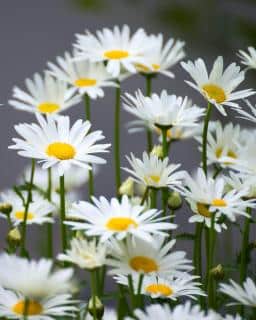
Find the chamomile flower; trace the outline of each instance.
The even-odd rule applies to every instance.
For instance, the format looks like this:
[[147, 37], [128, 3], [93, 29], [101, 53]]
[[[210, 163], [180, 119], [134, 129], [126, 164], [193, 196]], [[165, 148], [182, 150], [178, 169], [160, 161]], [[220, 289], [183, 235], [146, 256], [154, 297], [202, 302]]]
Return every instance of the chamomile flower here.
[[159, 73], [171, 78], [175, 78], [173, 72], [167, 70], [172, 67], [185, 57], [185, 53], [183, 47], [184, 49], [185, 42], [171, 38], [164, 45], [163, 40], [163, 36], [164, 35], [160, 34], [156, 36], [152, 35], [149, 40], [154, 44], [152, 49], [144, 56], [147, 62], [146, 66], [142, 64], [136, 64], [136, 68], [141, 72], [147, 74], [157, 74]]
[[70, 248], [63, 254], [59, 254], [57, 258], [61, 261], [65, 261], [70, 262], [76, 265], [82, 269], [87, 269], [91, 270], [103, 266], [105, 263], [107, 250], [106, 252], [106, 246], [103, 244], [97, 244], [95, 238], [90, 241], [84, 238], [79, 238], [73, 238], [70, 243]]
[[113, 267], [109, 274], [122, 275], [126, 275], [134, 273], [151, 274], [162, 276], [179, 275], [185, 273], [183, 272], [192, 270], [191, 261], [186, 258], [186, 253], [183, 251], [171, 251], [177, 240], [166, 241], [164, 237], [157, 235], [153, 236], [154, 242], [150, 243], [141, 239], [137, 239], [127, 238], [125, 243], [118, 241], [111, 241], [109, 251], [110, 256], [107, 260], [107, 264]]
[[[27, 215], [27, 220], [26, 222], [28, 225], [35, 224], [54, 223], [53, 219], [49, 215], [54, 210], [54, 206], [36, 192], [32, 192], [32, 202], [30, 202]], [[4, 203], [11, 204], [12, 208], [11, 212], [10, 212], [9, 216], [13, 225], [16, 226], [20, 224], [24, 221], [25, 215], [25, 204], [20, 196], [17, 195], [14, 191], [8, 190], [8, 191], [1, 193], [1, 198]], [[25, 200], [27, 196], [27, 192], [23, 192], [22, 195]], [[4, 216], [6, 215], [1, 215]]]
[[[184, 276], [175, 278], [174, 277], [162, 278], [156, 276], [144, 275], [142, 282], [141, 291], [142, 294], [150, 296], [152, 298], [162, 298], [167, 299], [176, 300], [181, 297], [188, 297], [192, 299], [196, 299], [195, 295], [196, 296], [200, 295], [201, 296], [205, 295], [199, 287], [201, 283], [193, 281], [199, 277], [184, 274]], [[129, 285], [128, 276], [119, 275], [114, 278], [120, 284], [128, 286]], [[136, 275], [133, 275], [132, 278], [133, 287], [136, 293], [139, 287], [140, 276]]]
[[9, 255], [3, 252], [0, 256], [0, 286], [8, 290], [12, 290], [17, 292], [31, 300], [43, 299], [47, 297], [52, 297], [59, 294], [65, 294], [69, 292], [71, 288], [71, 282], [73, 274], [73, 269], [66, 269], [54, 271], [53, 268], [53, 263], [51, 260], [41, 259], [38, 261], [32, 260], [28, 261], [27, 259], [13, 255]]
[[15, 126], [15, 130], [22, 137], [13, 139], [14, 144], [8, 148], [18, 150], [18, 154], [22, 156], [39, 160], [43, 163], [43, 170], [52, 167], [57, 167], [58, 173], [61, 177], [72, 165], [75, 165], [87, 169], [91, 169], [91, 163], [102, 164], [107, 162], [94, 154], [107, 152], [107, 148], [111, 145], [107, 144], [95, 144], [104, 138], [101, 131], [90, 132], [91, 125], [89, 121], [84, 122], [80, 119], [75, 122], [73, 126], [70, 127], [70, 117], [59, 116], [57, 119], [50, 118], [44, 119], [41, 115], [37, 115], [38, 125], [37, 123], [27, 124], [20, 124]]
[[146, 127], [151, 128], [156, 125], [158, 126], [171, 127], [177, 127], [175, 126], [184, 127], [190, 127], [198, 125], [196, 122], [203, 116], [204, 110], [195, 105], [193, 105], [191, 100], [186, 97], [185, 98], [179, 97], [175, 95], [168, 95], [167, 91], [163, 90], [160, 95], [156, 94], [152, 94], [151, 97], [144, 96], [140, 90], [135, 93], [135, 97], [127, 93], [126, 93], [124, 97], [124, 109], [128, 112], [132, 114], [139, 119], [143, 121]]
[[88, 59], [93, 62], [107, 61], [107, 70], [112, 76], [116, 78], [119, 76], [123, 69], [131, 73], [136, 73], [136, 69], [135, 65], [138, 64], [147, 65], [145, 58], [146, 53], [151, 50], [153, 45], [143, 29], [138, 29], [132, 36], [130, 33], [130, 29], [126, 24], [121, 28], [115, 26], [112, 30], [105, 28], [101, 31], [98, 30], [95, 35], [86, 30], [85, 34], [77, 34], [77, 42], [74, 46], [78, 50], [77, 57], [79, 59]]
[[248, 191], [246, 195], [243, 197], [248, 198], [256, 198], [256, 175], [242, 174], [244, 173], [234, 172], [229, 172], [229, 176], [224, 176], [224, 177], [226, 184], [226, 188], [229, 189], [234, 189], [238, 191], [244, 190]]
[[145, 210], [145, 207], [140, 205], [133, 205], [129, 200], [127, 196], [123, 196], [120, 202], [116, 198], [112, 198], [109, 202], [104, 196], [97, 199], [93, 197], [93, 204], [82, 201], [73, 204], [71, 210], [69, 211], [68, 216], [81, 220], [79, 222], [71, 221], [67, 221], [66, 224], [72, 226], [74, 230], [84, 230], [86, 235], [91, 236], [99, 236], [102, 242], [103, 242], [112, 237], [122, 240], [129, 235], [143, 239], [146, 241], [153, 242], [153, 235], [155, 234], [166, 235], [167, 230], [175, 229], [177, 225], [162, 221], [166, 218], [160, 218], [161, 211], [154, 209]]
[[87, 60], [79, 61], [74, 61], [74, 57], [69, 53], [65, 51], [64, 57], [57, 56], [57, 64], [54, 64], [48, 61], [49, 73], [54, 77], [71, 85], [74, 90], [78, 91], [80, 95], [88, 94], [89, 98], [95, 99], [98, 97], [104, 97], [103, 87], [112, 87], [116, 86], [116, 82], [112, 81], [113, 77], [107, 72], [106, 68], [103, 63], [93, 63]]
[[80, 96], [75, 93], [76, 90], [73, 88], [68, 88], [67, 84], [62, 81], [55, 79], [47, 74], [43, 77], [37, 73], [36, 73], [32, 79], [26, 79], [25, 82], [27, 92], [17, 87], [13, 87], [13, 99], [9, 100], [9, 104], [19, 110], [50, 115], [56, 114], [65, 110], [76, 104], [78, 104], [81, 100]]
[[187, 71], [195, 82], [186, 81], [189, 85], [198, 91], [204, 96], [206, 100], [215, 105], [218, 110], [225, 116], [227, 115], [224, 106], [229, 106], [236, 109], [240, 108], [237, 102], [233, 102], [236, 100], [245, 98], [255, 93], [251, 89], [247, 89], [233, 92], [240, 83], [243, 82], [245, 76], [243, 71], [240, 71], [240, 67], [234, 63], [230, 64], [223, 72], [223, 57], [218, 57], [215, 61], [212, 69], [209, 75], [204, 61], [200, 58], [193, 63], [192, 61], [185, 62], [181, 62], [182, 67]]
[[51, 297], [46, 297], [39, 299], [28, 300], [26, 303], [26, 297], [22, 294], [12, 291], [6, 290], [0, 287], [0, 316], [5, 318], [12, 319], [24, 319], [25, 305], [27, 309], [26, 315], [28, 320], [53, 320], [57, 317], [64, 317], [66, 316], [73, 317], [77, 310], [75, 306], [75, 301], [71, 300], [71, 294], [59, 294], [55, 296]]
[[256, 307], [256, 286], [252, 279], [248, 277], [245, 281], [242, 286], [241, 286], [231, 279], [230, 280], [230, 284], [226, 284], [222, 283], [221, 282], [219, 291], [227, 295], [237, 302], [235, 302], [230, 304], [230, 305], [241, 304], [247, 306]]
[[169, 160], [167, 157], [163, 160], [152, 154], [148, 155], [145, 151], [142, 156], [142, 160], [135, 157], [131, 152], [130, 159], [128, 156], [127, 159], [132, 169], [126, 168], [122, 168], [127, 172], [132, 175], [133, 179], [137, 182], [146, 186], [151, 187], [158, 188], [169, 187], [174, 189], [182, 184], [182, 180], [184, 176], [184, 171], [176, 171], [180, 166], [180, 164], [168, 164]]
[[221, 215], [223, 215], [232, 221], [235, 221], [237, 216], [242, 215], [247, 217], [246, 210], [247, 207], [254, 207], [254, 204], [252, 200], [244, 200], [243, 197], [247, 194], [248, 190], [244, 189], [239, 191], [233, 190], [226, 192], [225, 187], [225, 180], [221, 177], [214, 179], [211, 177], [206, 177], [202, 169], [199, 168], [195, 177], [193, 178], [188, 173], [185, 177], [184, 183], [186, 187], [181, 191], [190, 205], [192, 210], [196, 214], [189, 218], [189, 222], [204, 222], [207, 227], [211, 227], [211, 220], [212, 214], [215, 214], [215, 228], [217, 232], [221, 232], [221, 228], [226, 228], [225, 224], [219, 224], [218, 221]]
[[241, 59], [241, 63], [246, 66], [249, 68], [247, 69], [256, 69], [256, 49], [254, 47], [250, 46], [249, 48], [248, 46], [248, 52], [241, 50], [239, 50], [239, 54], [238, 55]]

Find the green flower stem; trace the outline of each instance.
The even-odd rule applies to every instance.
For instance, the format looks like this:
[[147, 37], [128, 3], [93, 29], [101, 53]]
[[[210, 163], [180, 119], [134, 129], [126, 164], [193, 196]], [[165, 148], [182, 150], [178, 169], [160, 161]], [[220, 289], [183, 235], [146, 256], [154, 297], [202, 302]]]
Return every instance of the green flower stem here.
[[206, 175], [207, 175], [207, 141], [208, 127], [210, 119], [212, 109], [212, 105], [209, 101], [204, 121], [203, 133], [202, 140], [202, 161], [203, 169]]
[[131, 302], [131, 307], [132, 313], [136, 307], [136, 298], [133, 284], [132, 277], [129, 273], [128, 278], [128, 280], [129, 290]]
[[214, 255], [215, 235], [215, 213], [212, 213], [211, 218], [211, 224], [209, 238], [209, 244], [208, 248], [209, 256], [207, 268], [208, 280], [208, 306], [213, 309], [215, 304], [214, 293], [214, 284], [213, 282], [214, 280], [210, 273], [213, 267], [214, 261]]
[[[90, 98], [88, 94], [85, 94], [84, 97], [85, 107], [85, 111], [86, 119], [89, 121], [91, 121], [90, 101]], [[93, 167], [90, 171], [89, 169], [89, 191], [88, 189], [89, 197], [89, 198], [91, 202], [91, 198], [94, 194], [94, 184]]]
[[196, 223], [195, 239], [194, 252], [193, 258], [194, 264], [194, 268], [195, 275], [202, 277], [202, 267], [201, 254], [202, 234], [203, 228], [203, 224], [201, 223]]
[[32, 159], [31, 166], [30, 180], [28, 186], [27, 198], [25, 204], [24, 216], [24, 220], [22, 224], [21, 237], [21, 255], [24, 256], [26, 255], [26, 243], [27, 225], [27, 221], [29, 209], [29, 206], [32, 200], [32, 190], [34, 177], [35, 169], [35, 161], [36, 160]]
[[93, 320], [97, 320], [98, 319], [97, 314], [96, 304], [97, 288], [97, 281], [96, 270], [92, 270], [91, 273], [91, 293], [92, 297], [93, 311]]
[[131, 312], [129, 308], [129, 306], [126, 300], [125, 291], [123, 286], [119, 284], [118, 286], [119, 292], [118, 296], [117, 309], [117, 319], [119, 320], [123, 320], [127, 314], [128, 311], [128, 314], [131, 314]]
[[157, 206], [157, 190], [156, 188], [152, 188], [151, 187], [150, 192], [151, 208], [156, 208]]
[[138, 285], [137, 292], [136, 307], [138, 308], [142, 308], [143, 306], [143, 295], [141, 293], [143, 281], [144, 275], [142, 274], [140, 274], [139, 281]]
[[141, 204], [142, 206], [145, 202], [148, 196], [149, 191], [149, 187], [146, 187], [145, 191], [141, 200], [140, 206]]
[[114, 135], [114, 147], [115, 167], [116, 189], [116, 194], [118, 197], [119, 193], [119, 188], [121, 184], [121, 170], [120, 151], [120, 104], [121, 92], [120, 83], [121, 82], [117, 81], [118, 86], [116, 89], [116, 93], [115, 112], [115, 116]]
[[63, 174], [61, 177], [60, 175], [60, 211], [61, 225], [61, 229], [62, 247], [62, 251], [65, 252], [67, 247], [67, 236], [66, 227], [64, 223], [66, 218], [65, 197], [65, 179]]
[[[245, 219], [244, 227], [242, 235], [242, 245], [241, 252], [240, 271], [240, 284], [241, 284], [245, 281], [247, 272], [247, 266], [248, 268], [247, 262], [247, 258], [249, 242], [250, 229], [251, 217], [247, 217]], [[251, 216], [251, 208], [247, 208], [247, 213]]]
[[[53, 256], [53, 228], [52, 223], [48, 223], [47, 226], [47, 256], [50, 258], [54, 257]], [[51, 168], [49, 168], [48, 171], [48, 180], [47, 197], [48, 201], [51, 201], [52, 185], [52, 175]]]
[[[151, 96], [152, 90], [152, 77], [153, 76], [145, 74], [146, 84], [146, 96]], [[153, 139], [152, 132], [148, 127], [147, 130], [147, 149], [148, 153], [152, 150], [153, 146]]]
[[[161, 128], [162, 136], [162, 142], [163, 154], [163, 158], [169, 157], [168, 156], [168, 150], [167, 133], [168, 129], [166, 128]], [[166, 216], [167, 207], [168, 195], [168, 188], [162, 188], [162, 202], [163, 216]]]
[[28, 315], [29, 303], [29, 299], [27, 298], [25, 298], [24, 305], [24, 307], [23, 320], [27, 320], [28, 319]]

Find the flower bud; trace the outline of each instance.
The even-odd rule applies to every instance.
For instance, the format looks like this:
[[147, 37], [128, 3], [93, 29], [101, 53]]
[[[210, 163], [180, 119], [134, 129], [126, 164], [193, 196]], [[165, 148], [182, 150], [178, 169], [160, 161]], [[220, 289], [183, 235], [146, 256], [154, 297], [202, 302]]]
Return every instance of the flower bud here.
[[9, 203], [1, 203], [0, 206], [0, 212], [8, 216], [9, 216], [10, 212], [11, 214], [12, 209], [12, 205]]
[[179, 209], [182, 205], [182, 199], [180, 195], [177, 191], [172, 191], [169, 196], [168, 199], [168, 206], [171, 210], [175, 210]]
[[211, 275], [216, 281], [223, 280], [225, 275], [224, 270], [221, 264], [218, 264], [215, 268], [211, 269], [210, 272]]
[[121, 185], [119, 188], [119, 194], [122, 195], [132, 196], [134, 192], [134, 180], [130, 177], [128, 177]]
[[20, 245], [21, 240], [21, 236], [20, 232], [18, 228], [15, 228], [10, 230], [7, 236], [7, 241], [11, 246], [15, 246], [16, 247]]
[[151, 153], [153, 155], [157, 156], [159, 158], [163, 158], [163, 149], [162, 145], [155, 145], [152, 150]]
[[[90, 298], [88, 305], [88, 310], [91, 316], [93, 317], [95, 311], [96, 314], [96, 318], [101, 320], [104, 314], [104, 306], [100, 300], [96, 295], [93, 299], [93, 297]], [[95, 310], [94, 309], [95, 306]], [[95, 302], [94, 300], [95, 299]]]

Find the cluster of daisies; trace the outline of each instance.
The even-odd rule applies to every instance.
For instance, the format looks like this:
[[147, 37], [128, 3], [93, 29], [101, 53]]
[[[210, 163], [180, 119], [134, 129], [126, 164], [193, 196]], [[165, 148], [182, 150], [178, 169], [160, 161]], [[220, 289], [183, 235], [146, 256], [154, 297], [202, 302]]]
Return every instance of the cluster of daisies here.
[[[93, 34], [88, 31], [77, 35], [72, 52], [66, 52], [54, 62], [48, 62], [46, 71], [41, 75], [37, 73], [30, 79], [25, 80], [25, 90], [15, 86], [9, 105], [19, 110], [34, 113], [35, 122], [15, 125], [17, 136], [9, 148], [31, 160], [12, 188], [1, 193], [0, 216], [6, 220], [8, 230], [4, 252], [0, 253], [0, 319], [46, 320], [57, 319], [117, 320], [154, 320], [158, 318], [164, 320], [229, 320], [256, 319], [256, 284], [254, 280], [252, 256], [255, 245], [252, 229], [256, 204], [256, 130], [212, 120], [212, 109], [216, 108], [224, 117], [231, 109], [239, 117], [256, 124], [256, 108], [246, 99], [256, 93], [251, 89], [235, 90], [245, 80], [245, 70], [256, 69], [256, 49], [249, 47], [248, 52], [240, 51], [239, 55], [247, 69], [242, 71], [238, 64], [232, 63], [224, 68], [223, 57], [217, 57], [210, 72], [202, 59], [185, 62], [184, 42], [170, 38], [165, 44], [162, 35], [147, 34], [142, 28], [131, 34], [127, 25], [120, 28], [115, 26], [113, 30], [106, 28]], [[107, 87], [113, 87], [116, 93], [113, 146], [106, 142], [102, 131], [94, 130], [90, 121], [91, 101], [103, 97]], [[195, 104], [186, 96], [182, 97], [165, 90], [159, 93], [152, 92], [153, 83], [160, 74], [174, 79], [171, 68], [179, 64], [193, 80], [186, 82], [203, 96], [201, 107]], [[135, 134], [142, 131], [146, 133], [146, 145], [140, 155], [129, 154], [123, 160], [127, 165], [121, 168], [120, 139], [120, 116], [121, 108], [135, 117], [128, 125], [128, 132]], [[186, 139], [195, 139], [202, 157], [197, 169], [191, 174], [184, 170], [180, 164], [170, 163], [171, 145]], [[112, 153], [116, 194], [111, 199], [95, 194], [94, 178], [106, 161], [102, 155], [107, 152]], [[216, 259], [215, 249], [220, 233], [230, 234], [237, 227], [236, 240], [237, 257], [230, 256], [228, 266]], [[44, 237], [43, 243], [47, 249], [37, 261], [32, 257], [28, 245], [30, 225], [44, 225], [38, 229]], [[144, 77], [146, 89], [130, 93], [121, 92], [122, 82], [136, 74]], [[59, 114], [84, 101], [85, 114], [72, 124], [69, 117]], [[184, 210], [194, 232], [188, 233], [178, 221], [177, 210]], [[194, 252], [190, 260], [185, 251], [175, 248], [183, 239]], [[56, 247], [56, 228], [60, 228], [59, 243]], [[81, 191], [87, 186], [88, 195]], [[127, 176], [121, 180], [121, 172]], [[112, 283], [104, 284], [110, 278]]]

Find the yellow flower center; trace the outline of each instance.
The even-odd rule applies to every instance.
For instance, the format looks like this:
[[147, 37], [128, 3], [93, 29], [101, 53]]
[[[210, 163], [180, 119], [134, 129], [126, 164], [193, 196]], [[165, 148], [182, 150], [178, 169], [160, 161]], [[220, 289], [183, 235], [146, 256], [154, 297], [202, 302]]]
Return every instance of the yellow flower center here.
[[134, 220], [128, 217], [114, 217], [109, 219], [106, 225], [107, 229], [112, 230], [110, 231], [120, 232], [128, 230], [131, 226], [132, 227], [136, 228], [138, 225]]
[[158, 64], [152, 64], [152, 68], [156, 71], [160, 69], [160, 65]]
[[[28, 317], [29, 316], [39, 315], [43, 313], [43, 308], [41, 304], [36, 301], [30, 300], [27, 305], [26, 307]], [[25, 301], [21, 300], [22, 301], [18, 301], [12, 308], [12, 311], [17, 314], [19, 315], [23, 315], [25, 311]]]
[[155, 184], [159, 183], [159, 182], [161, 178], [159, 175], [150, 175], [149, 177], [145, 177], [146, 183], [150, 184], [152, 182], [157, 183]]
[[56, 142], [49, 144], [46, 150], [47, 155], [53, 157], [54, 157], [60, 160], [66, 160], [73, 159], [76, 153], [75, 148], [71, 145], [67, 143], [59, 142]]
[[95, 86], [97, 82], [97, 80], [92, 78], [82, 78], [78, 79], [74, 82], [75, 86], [80, 87], [86, 87]]
[[153, 271], [158, 271], [158, 266], [156, 262], [152, 259], [144, 256], [136, 256], [132, 258], [129, 263], [132, 269], [138, 272], [138, 271], [142, 271], [146, 273], [155, 272]]
[[[235, 152], [231, 150], [228, 150], [227, 155], [228, 157], [233, 159], [237, 159], [237, 156]], [[219, 158], [222, 156], [223, 149], [220, 147], [221, 148], [217, 148], [215, 152], [216, 157]], [[227, 165], [232, 164], [232, 162], [227, 161], [223, 163]]]
[[206, 217], [206, 218], [210, 218], [211, 216], [211, 212], [209, 210], [209, 206], [203, 203], [197, 203], [197, 210], [200, 215]]
[[226, 95], [224, 91], [221, 87], [218, 86], [213, 84], [205, 84], [202, 88], [204, 92], [207, 97], [214, 100], [218, 103], [221, 103], [225, 101], [226, 99]]
[[[15, 214], [15, 218], [19, 220], [22, 220], [23, 221], [25, 217], [25, 212], [23, 211], [16, 211]], [[33, 220], [33, 219], [35, 216], [33, 213], [29, 212], [27, 214], [27, 220]]]
[[221, 199], [215, 198], [217, 199], [213, 199], [211, 204], [214, 206], [219, 207], [225, 207], [227, 206], [227, 202], [223, 199]]
[[109, 50], [104, 53], [105, 58], [113, 60], [119, 60], [125, 58], [127, 58], [129, 55], [128, 51], [122, 50]]
[[57, 104], [48, 102], [44, 102], [44, 103], [39, 104], [37, 108], [41, 113], [45, 113], [48, 114], [53, 113], [59, 110], [60, 110], [60, 106]]
[[163, 284], [160, 283], [156, 284], [151, 284], [146, 287], [146, 292], [152, 294], [158, 294], [164, 296], [169, 296], [173, 294], [173, 290], [170, 286]]
[[140, 72], [146, 72], [144, 73], [150, 72], [150, 68], [149, 68], [146, 66], [142, 64], [138, 63], [135, 64], [136, 69]]

